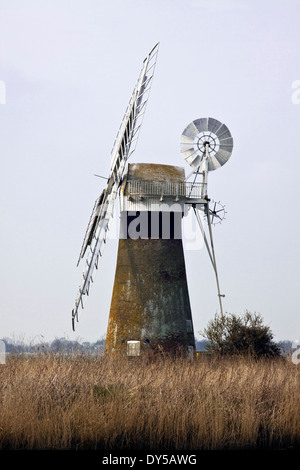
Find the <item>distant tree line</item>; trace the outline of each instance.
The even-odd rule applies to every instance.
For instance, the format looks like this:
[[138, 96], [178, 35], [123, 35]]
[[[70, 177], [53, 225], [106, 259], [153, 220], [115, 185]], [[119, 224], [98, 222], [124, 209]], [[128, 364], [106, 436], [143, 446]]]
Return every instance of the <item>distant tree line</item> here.
[[[273, 340], [273, 334], [268, 326], [264, 325], [261, 314], [247, 312], [242, 316], [227, 313], [223, 315], [216, 314], [214, 318], [208, 322], [207, 326], [201, 334], [204, 339], [201, 341], [195, 338], [196, 350], [199, 351], [223, 355], [250, 355], [258, 357], [265, 356], [272, 357], [290, 355], [292, 350], [292, 341], [287, 340], [276, 343]], [[103, 355], [105, 347], [105, 338], [99, 340], [93, 343], [88, 342], [72, 341], [63, 337], [54, 339], [52, 342], [43, 342], [26, 344], [22, 341], [14, 341], [9, 338], [1, 338], [5, 343], [7, 353], [16, 354], [44, 354], [48, 353], [63, 354], [92, 354]]]
[[[26, 344], [22, 342], [16, 342], [9, 338], [1, 338], [5, 343], [7, 353], [14, 354], [35, 354], [52, 353], [57, 354], [61, 353], [66, 354], [95, 354], [104, 355], [105, 339], [99, 340], [95, 342], [85, 342], [81, 343], [78, 341], [71, 341], [64, 338], [55, 339], [51, 342], [42, 342], [34, 344]], [[213, 352], [212, 343], [206, 339], [202, 340], [195, 339], [196, 351], [209, 352]], [[281, 355], [289, 355], [292, 350], [292, 341], [286, 340], [278, 343], [278, 347]]]
[[102, 339], [95, 342], [82, 342], [69, 340], [63, 337], [61, 338], [56, 338], [52, 341], [46, 342], [31, 343], [27, 344], [22, 341], [15, 341], [10, 338], [2, 338], [5, 344], [5, 349], [7, 353], [14, 354], [33, 354], [52, 353], [59, 354], [57, 353], [70, 354], [85, 354], [83, 353], [103, 354], [105, 345], [105, 339]]

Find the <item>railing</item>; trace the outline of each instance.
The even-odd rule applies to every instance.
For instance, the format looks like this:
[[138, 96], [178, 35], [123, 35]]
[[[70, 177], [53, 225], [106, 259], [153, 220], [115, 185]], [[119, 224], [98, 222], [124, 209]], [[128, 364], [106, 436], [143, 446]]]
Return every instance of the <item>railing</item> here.
[[201, 199], [202, 195], [202, 191], [203, 183], [179, 182], [160, 182], [140, 180], [128, 180], [126, 185], [125, 194], [132, 198], [150, 197], [149, 196], [162, 198], [167, 197], [173, 197], [177, 200], [181, 198], [188, 199]]

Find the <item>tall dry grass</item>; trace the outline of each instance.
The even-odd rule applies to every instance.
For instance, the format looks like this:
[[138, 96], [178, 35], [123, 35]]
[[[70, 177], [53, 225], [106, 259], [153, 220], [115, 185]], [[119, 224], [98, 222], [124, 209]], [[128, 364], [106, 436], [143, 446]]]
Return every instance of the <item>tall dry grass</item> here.
[[183, 359], [176, 360], [165, 358], [151, 362], [141, 359], [106, 360], [89, 356], [70, 357], [47, 355], [38, 357], [10, 357], [0, 368], [0, 449], [133, 449], [188, 450], [241, 449], [283, 449], [300, 447], [300, 368], [287, 360], [255, 360], [239, 358], [209, 360], [205, 358], [191, 362]]

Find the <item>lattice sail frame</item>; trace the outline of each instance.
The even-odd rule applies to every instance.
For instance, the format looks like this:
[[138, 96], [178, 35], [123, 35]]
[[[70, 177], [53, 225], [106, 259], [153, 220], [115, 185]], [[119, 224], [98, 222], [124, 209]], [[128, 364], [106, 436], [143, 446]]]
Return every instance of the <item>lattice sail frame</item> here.
[[78, 260], [77, 267], [83, 257], [86, 257], [86, 265], [83, 274], [83, 280], [80, 286], [72, 313], [72, 325], [74, 331], [75, 329], [75, 320], [78, 321], [79, 307], [84, 308], [84, 296], [89, 294], [90, 285], [93, 280], [94, 268], [98, 269], [99, 260], [102, 255], [113, 215], [114, 206], [117, 194], [127, 161], [135, 149], [140, 129], [143, 119], [152, 83], [155, 69], [159, 46], [158, 42], [144, 59], [142, 68], [128, 105], [124, 115], [111, 152], [111, 164], [110, 175], [108, 179], [107, 186], [96, 201], [90, 218], [83, 242]]

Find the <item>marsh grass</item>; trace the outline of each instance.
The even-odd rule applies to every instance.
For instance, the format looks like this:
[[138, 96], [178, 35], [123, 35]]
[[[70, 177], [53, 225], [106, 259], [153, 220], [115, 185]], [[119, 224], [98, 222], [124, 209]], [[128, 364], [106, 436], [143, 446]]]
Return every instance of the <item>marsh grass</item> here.
[[185, 359], [161, 358], [151, 362], [141, 358], [113, 360], [88, 355], [70, 356], [45, 354], [35, 357], [22, 356], [10, 357], [0, 368], [0, 449], [115, 449], [206, 450], [229, 449], [283, 449], [300, 447], [300, 367], [285, 359], [255, 361], [249, 358], [213, 358], [209, 360], [205, 357], [190, 362]]

